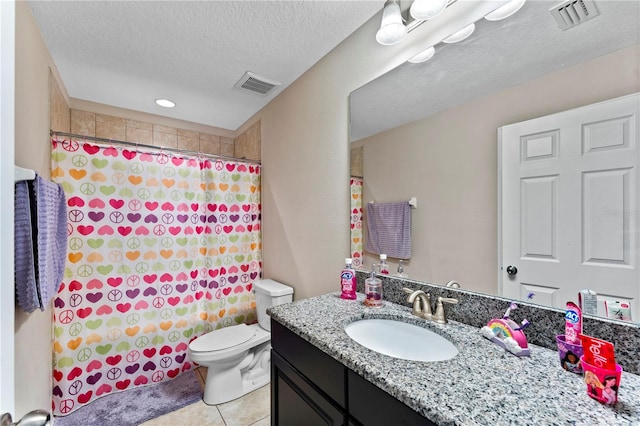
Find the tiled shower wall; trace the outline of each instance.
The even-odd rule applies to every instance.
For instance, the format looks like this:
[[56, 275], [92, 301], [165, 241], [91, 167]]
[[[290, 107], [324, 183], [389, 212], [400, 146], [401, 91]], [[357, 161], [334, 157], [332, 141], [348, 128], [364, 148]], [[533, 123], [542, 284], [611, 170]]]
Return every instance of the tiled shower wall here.
[[[201, 152], [210, 154], [234, 157], [241, 157], [236, 154], [236, 142], [231, 138], [145, 122], [74, 109], [71, 109], [70, 117], [71, 127], [71, 133], [87, 136], [93, 136], [101, 138], [118, 140], [155, 146]], [[252, 159], [259, 159], [259, 147], [257, 152], [250, 152]], [[243, 157], [250, 158], [245, 153]]]
[[50, 77], [50, 122], [53, 130], [81, 135], [117, 140], [204, 153], [253, 160], [261, 160], [261, 134], [260, 121], [256, 122], [235, 138], [200, 132], [113, 116], [76, 109], [70, 109], [61, 91], [54, 78]]

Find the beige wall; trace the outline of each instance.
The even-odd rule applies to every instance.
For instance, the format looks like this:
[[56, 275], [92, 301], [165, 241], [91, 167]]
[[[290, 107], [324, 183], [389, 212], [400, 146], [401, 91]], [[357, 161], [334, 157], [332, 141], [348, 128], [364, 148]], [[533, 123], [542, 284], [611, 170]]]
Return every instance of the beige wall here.
[[464, 23], [475, 22], [491, 10], [491, 4], [476, 2], [456, 2], [439, 21], [443, 25], [436, 29], [425, 24], [412, 31], [399, 46], [381, 46], [375, 42], [375, 34], [380, 25], [381, 13], [374, 16], [279, 95], [251, 119], [240, 128], [245, 128], [260, 119], [262, 130], [262, 207], [263, 273], [265, 277], [278, 280], [294, 287], [294, 298], [298, 299], [338, 290], [339, 274], [349, 253], [349, 177], [350, 173], [348, 99], [349, 93], [380, 75], [394, 68], [428, 46], [452, 33]]
[[[15, 144], [15, 165], [35, 170], [42, 176], [50, 177], [49, 132], [50, 116], [49, 118], [50, 68], [53, 76], [57, 77], [54, 64], [44, 43], [26, 2], [16, 2], [16, 29]], [[48, 410], [51, 404], [52, 322], [52, 309], [48, 309], [44, 312], [38, 311], [27, 314], [16, 307], [15, 324], [15, 409], [14, 418], [18, 419], [29, 411], [40, 408]], [[58, 112], [55, 117], [65, 116], [65, 90], [56, 86], [53, 78], [51, 93]]]
[[[364, 201], [396, 201], [418, 197], [418, 209], [412, 211], [413, 258], [404, 269], [412, 278], [443, 284], [452, 279], [459, 281], [465, 288], [493, 294], [497, 292], [498, 261], [497, 246], [497, 127], [640, 91], [640, 45], [636, 45], [474, 101], [359, 141], [354, 145], [364, 147]], [[366, 256], [366, 261], [369, 266], [378, 257]]]

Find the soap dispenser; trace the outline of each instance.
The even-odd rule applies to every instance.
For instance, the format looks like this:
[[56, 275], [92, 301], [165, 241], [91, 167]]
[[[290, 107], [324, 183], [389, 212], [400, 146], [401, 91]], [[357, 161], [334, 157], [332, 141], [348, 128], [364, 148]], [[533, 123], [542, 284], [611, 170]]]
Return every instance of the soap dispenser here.
[[387, 262], [387, 255], [385, 254], [380, 254], [380, 265], [379, 263], [380, 273], [383, 274], [389, 274], [389, 268]]
[[401, 260], [400, 259], [399, 264], [397, 270], [396, 277], [404, 278], [408, 278], [408, 274], [405, 273], [403, 269], [403, 261]]
[[370, 277], [365, 280], [365, 296], [364, 305], [372, 307], [379, 307], [383, 305], [382, 298], [382, 281], [375, 276], [375, 265], [370, 274]]

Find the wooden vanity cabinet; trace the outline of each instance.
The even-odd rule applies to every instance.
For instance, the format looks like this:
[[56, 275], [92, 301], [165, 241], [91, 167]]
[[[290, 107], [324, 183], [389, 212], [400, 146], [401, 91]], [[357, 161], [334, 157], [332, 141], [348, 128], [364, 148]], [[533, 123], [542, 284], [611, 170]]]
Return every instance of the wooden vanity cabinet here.
[[404, 404], [361, 377], [316, 347], [272, 319], [271, 324], [271, 425], [279, 426], [347, 425], [351, 426], [404, 425], [434, 425], [432, 423]]

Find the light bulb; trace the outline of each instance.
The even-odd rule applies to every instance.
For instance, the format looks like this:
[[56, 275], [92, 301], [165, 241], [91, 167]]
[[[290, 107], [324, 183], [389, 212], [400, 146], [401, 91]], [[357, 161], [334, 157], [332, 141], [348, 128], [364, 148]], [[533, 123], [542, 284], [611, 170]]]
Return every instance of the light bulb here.
[[393, 45], [402, 41], [407, 36], [407, 29], [403, 22], [399, 5], [396, 1], [387, 1], [384, 7], [382, 20], [380, 29], [376, 32], [376, 39], [379, 44], [386, 45]]
[[425, 62], [432, 58], [434, 56], [435, 52], [435, 48], [432, 46], [428, 48], [417, 54], [410, 59], [409, 58], [408, 62], [415, 63], [420, 63]]
[[470, 36], [474, 32], [476, 24], [472, 23], [456, 32], [448, 37], [442, 40], [445, 43], [456, 43], [464, 40]]
[[410, 8], [410, 13], [413, 18], [419, 20], [430, 20], [436, 17], [442, 13], [445, 9], [449, 0], [415, 0], [412, 4]]
[[155, 102], [158, 105], [162, 107], [168, 108], [172, 108], [176, 106], [176, 105], [173, 101], [166, 99], [156, 99]]
[[508, 18], [517, 12], [524, 4], [526, 0], [512, 0], [490, 13], [485, 16], [485, 19], [491, 21], [496, 21]]

